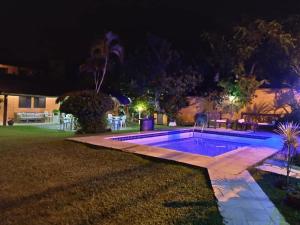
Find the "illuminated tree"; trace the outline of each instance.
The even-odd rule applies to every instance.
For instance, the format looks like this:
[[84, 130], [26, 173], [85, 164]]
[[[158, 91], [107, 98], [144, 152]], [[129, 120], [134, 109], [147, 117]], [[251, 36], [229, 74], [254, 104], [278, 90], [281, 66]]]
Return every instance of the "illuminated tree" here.
[[220, 102], [222, 106], [223, 110], [228, 111], [233, 111], [231, 110], [237, 111], [245, 106], [251, 102], [255, 96], [255, 91], [266, 81], [258, 81], [255, 76], [251, 75], [253, 76], [241, 76], [237, 79], [233, 80], [223, 80], [219, 82], [219, 86], [223, 88], [223, 91], [221, 95], [221, 100]]

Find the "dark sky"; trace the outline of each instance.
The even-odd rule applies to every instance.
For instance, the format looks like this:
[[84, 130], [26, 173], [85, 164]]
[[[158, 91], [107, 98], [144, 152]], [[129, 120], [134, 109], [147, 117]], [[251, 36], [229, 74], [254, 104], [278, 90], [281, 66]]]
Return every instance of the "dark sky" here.
[[51, 1], [10, 0], [1, 2], [0, 21], [1, 25], [0, 46], [0, 58], [4, 58], [28, 62], [46, 61], [50, 58], [61, 59], [75, 62], [85, 58], [90, 44], [100, 33], [106, 30], [112, 30], [120, 35], [123, 40], [127, 50], [142, 40], [146, 34], [150, 32], [169, 39], [177, 45], [186, 49], [192, 49], [202, 30], [211, 30], [225, 32], [228, 27], [250, 18], [283, 19], [293, 14], [300, 14], [300, 0], [242, 0], [238, 1], [226, 0], [219, 1], [213, 0], [206, 1], [198, 0], [159, 0], [155, 1], [147, 0], [117, 0]]

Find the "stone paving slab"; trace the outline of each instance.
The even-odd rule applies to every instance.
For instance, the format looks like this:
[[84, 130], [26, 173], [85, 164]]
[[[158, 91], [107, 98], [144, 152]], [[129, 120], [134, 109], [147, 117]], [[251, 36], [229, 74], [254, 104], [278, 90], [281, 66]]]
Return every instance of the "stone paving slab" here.
[[207, 167], [211, 169], [212, 170], [222, 168], [222, 171], [231, 174], [238, 174], [250, 167], [262, 161], [276, 153], [279, 150], [275, 149], [263, 147], [260, 147], [259, 150], [252, 147], [246, 147], [236, 153], [219, 157], [218, 157]]
[[[282, 175], [286, 175], [287, 171], [285, 167], [278, 166], [266, 163], [263, 163], [265, 164], [256, 167], [257, 169], [265, 171]], [[295, 178], [300, 179], [300, 170], [292, 169], [290, 173], [290, 176]]]
[[220, 175], [221, 171], [213, 170], [208, 169], [211, 182], [215, 195], [218, 200], [218, 205], [221, 213], [224, 218], [226, 224], [230, 224], [249, 225], [256, 224], [283, 225], [288, 224], [273, 203], [269, 199], [252, 177], [248, 171], [245, 171], [238, 175], [231, 175], [225, 174], [223, 177]]

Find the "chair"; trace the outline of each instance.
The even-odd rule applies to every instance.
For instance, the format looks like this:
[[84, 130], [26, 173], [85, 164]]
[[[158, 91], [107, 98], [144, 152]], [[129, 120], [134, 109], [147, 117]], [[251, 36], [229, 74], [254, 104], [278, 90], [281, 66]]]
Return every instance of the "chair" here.
[[65, 113], [61, 113], [60, 116], [60, 128], [61, 130], [65, 130], [69, 127], [67, 126], [70, 125], [70, 130], [71, 128], [71, 119], [70, 115], [72, 114], [68, 114], [66, 115]]
[[45, 111], [44, 114], [45, 118], [45, 122], [52, 122], [53, 120], [53, 114], [48, 112], [49, 111]]
[[73, 128], [73, 115], [71, 114], [67, 114], [64, 119], [64, 123], [65, 123], [67, 130], [69, 128], [71, 131]]
[[262, 127], [266, 129], [270, 129], [272, 130], [276, 125], [276, 123], [280, 117], [280, 114], [274, 114], [254, 113], [248, 113], [242, 112], [241, 115], [241, 119], [238, 120], [238, 124], [243, 128], [241, 129], [246, 129], [249, 127], [255, 131], [260, 127]]
[[227, 119], [223, 119], [222, 117], [222, 113], [220, 112], [214, 111], [212, 112], [208, 112], [207, 115], [208, 121], [207, 125], [208, 129], [211, 125], [211, 124], [215, 125], [213, 126], [216, 130], [217, 126], [220, 128], [221, 126], [221, 124], [225, 124], [226, 129], [228, 125], [228, 121]]
[[109, 126], [111, 127], [112, 125], [113, 115], [111, 114], [107, 114], [107, 121]]
[[112, 127], [111, 125], [112, 130], [119, 130], [121, 126], [121, 121], [120, 117], [116, 116], [117, 117], [113, 117], [112, 120]]
[[121, 116], [120, 121], [121, 124], [121, 128], [126, 128], [127, 124], [126, 126], [126, 117], [127, 119], [126, 115], [122, 115], [124, 116]]

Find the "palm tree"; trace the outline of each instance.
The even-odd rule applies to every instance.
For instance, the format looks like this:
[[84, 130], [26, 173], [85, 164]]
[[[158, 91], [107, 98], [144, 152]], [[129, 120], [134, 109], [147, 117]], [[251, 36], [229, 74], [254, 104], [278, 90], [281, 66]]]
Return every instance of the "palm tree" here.
[[91, 56], [87, 60], [85, 64], [80, 67], [80, 71], [83, 72], [92, 73], [94, 77], [95, 89], [96, 92], [99, 93], [101, 86], [106, 75], [108, 71], [110, 61], [113, 56], [117, 57], [121, 63], [123, 62], [124, 50], [120, 43], [119, 36], [111, 32], [107, 32], [104, 36], [105, 37], [100, 39], [91, 47]]
[[293, 161], [293, 156], [294, 156], [296, 152], [296, 148], [298, 147], [298, 137], [300, 133], [300, 128], [299, 124], [291, 122], [287, 122], [285, 123], [279, 123], [277, 128], [275, 131], [280, 135], [283, 137], [284, 145], [285, 150], [286, 148], [286, 161], [287, 177], [287, 181], [286, 179], [287, 187], [289, 184], [289, 178]]

